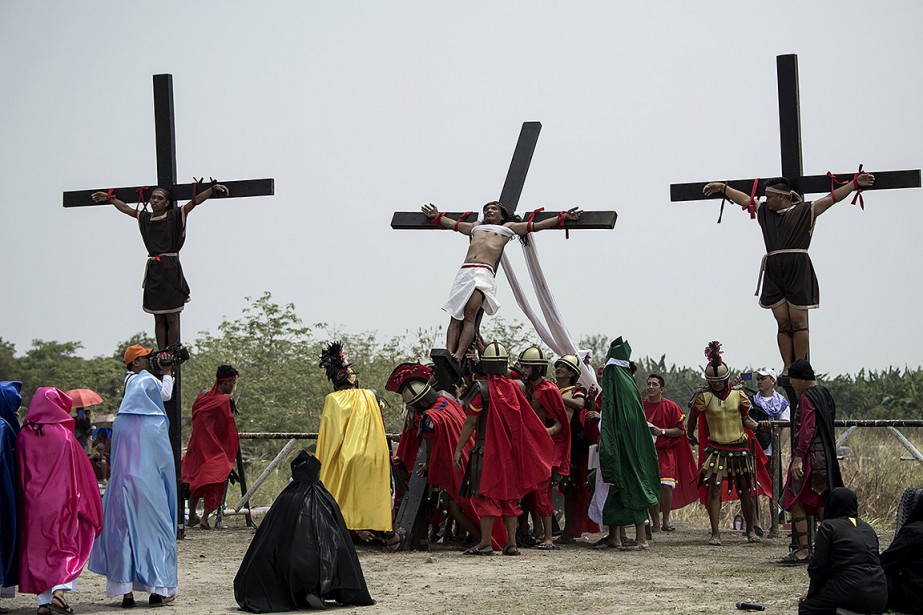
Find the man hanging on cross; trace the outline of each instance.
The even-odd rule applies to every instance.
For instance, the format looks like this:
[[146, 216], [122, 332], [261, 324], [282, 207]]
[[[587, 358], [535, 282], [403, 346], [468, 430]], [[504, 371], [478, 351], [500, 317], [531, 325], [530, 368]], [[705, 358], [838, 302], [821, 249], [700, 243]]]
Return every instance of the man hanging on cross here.
[[731, 187], [725, 182], [711, 182], [705, 185], [703, 191], [706, 196], [720, 193], [755, 216], [761, 228], [766, 250], [761, 265], [757, 292], [761, 308], [771, 309], [778, 325], [777, 344], [784, 364], [783, 376], [794, 360], [807, 358], [809, 339], [807, 310], [819, 307], [819, 286], [808, 251], [816, 218], [855, 190], [861, 190], [874, 184], [875, 176], [868, 173], [858, 173], [852, 180], [838, 187], [829, 194], [812, 202], [803, 201], [801, 196], [792, 190], [788, 179], [782, 177], [766, 180], [764, 186], [766, 200], [761, 203], [754, 196]]
[[[94, 203], [112, 203], [120, 212], [138, 219], [139, 227], [148, 255], [143, 284], [143, 309], [155, 317], [155, 333], [158, 347], [162, 349], [179, 342], [179, 315], [189, 298], [189, 289], [179, 261], [179, 252], [184, 245], [186, 217], [198, 205], [213, 196], [230, 194], [227, 187], [221, 184], [215, 183], [197, 195], [193, 190], [193, 199], [180, 208], [173, 206], [170, 193], [166, 188], [158, 187], [153, 190], [150, 197], [151, 211], [134, 209], [110, 192], [95, 192], [91, 195]], [[143, 201], [143, 191], [138, 195]]]
[[464, 263], [456, 276], [449, 298], [443, 309], [450, 314], [451, 318], [447, 333], [447, 349], [460, 366], [475, 337], [478, 327], [479, 314], [481, 310], [492, 316], [501, 307], [496, 298], [495, 271], [507, 243], [515, 236], [519, 236], [524, 243], [528, 242], [527, 235], [531, 232], [564, 226], [565, 221], [573, 221], [579, 219], [583, 211], [575, 207], [554, 217], [536, 222], [522, 220], [497, 201], [491, 201], [483, 206], [483, 221], [468, 222], [456, 221], [439, 212], [438, 208], [430, 203], [420, 209], [434, 224], [470, 236], [470, 243]]

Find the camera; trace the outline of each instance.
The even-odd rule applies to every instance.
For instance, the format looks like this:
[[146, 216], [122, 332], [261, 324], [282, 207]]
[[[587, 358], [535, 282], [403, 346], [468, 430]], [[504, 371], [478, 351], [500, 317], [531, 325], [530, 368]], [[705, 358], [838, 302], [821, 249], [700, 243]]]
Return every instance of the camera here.
[[184, 347], [180, 342], [169, 346], [161, 350], [157, 350], [152, 353], [150, 357], [150, 364], [153, 371], [162, 371], [162, 367], [179, 365], [188, 360], [190, 356], [188, 349]]

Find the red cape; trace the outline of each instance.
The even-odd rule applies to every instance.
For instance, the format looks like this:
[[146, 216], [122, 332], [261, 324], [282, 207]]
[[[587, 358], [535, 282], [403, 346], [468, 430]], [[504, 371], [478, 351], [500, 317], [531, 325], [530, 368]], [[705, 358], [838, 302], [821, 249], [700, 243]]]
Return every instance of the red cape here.
[[480, 494], [499, 500], [519, 500], [551, 476], [553, 441], [518, 384], [504, 376], [490, 375], [488, 379], [489, 405], [485, 438], [483, 466], [480, 482]]
[[399, 439], [397, 451], [395, 456], [399, 458], [408, 472], [414, 472], [416, 460], [422, 441], [419, 431], [421, 415], [408, 406], [407, 416], [405, 420], [403, 429]]
[[[645, 412], [648, 421], [656, 426], [669, 429], [675, 427], [682, 427], [684, 434], [678, 438], [669, 438], [666, 445], [662, 444], [662, 437], [658, 437], [656, 445], [658, 450], [662, 447], [672, 449], [675, 455], [676, 471], [676, 485], [674, 489], [671, 509], [676, 510], [684, 507], [700, 498], [698, 483], [701, 463], [697, 463], [687, 436], [684, 423], [685, 415], [680, 406], [671, 400], [663, 398], [662, 402], [670, 402], [673, 407], [662, 403], [654, 404], [644, 397], [643, 401]], [[700, 417], [700, 421], [704, 422], [704, 417]]]
[[[755, 459], [758, 485], [758, 494], [772, 497], [772, 484], [767, 467], [767, 458], [751, 429], [743, 427], [748, 439], [747, 445], [748, 449]], [[707, 422], [704, 416], [699, 416], [698, 423], [698, 436], [699, 446], [698, 465], [700, 469], [705, 458], [704, 450], [707, 446], [709, 432]], [[721, 489], [721, 502], [739, 499], [733, 488], [729, 494], [726, 489]], [[701, 504], [706, 505], [708, 497], [708, 489], [703, 485], [697, 490]]]
[[[455, 447], [459, 440], [462, 426], [466, 418], [464, 411], [453, 399], [440, 396], [431, 408], [424, 412], [433, 422], [434, 432], [430, 444], [430, 453], [427, 479], [429, 483], [445, 490], [453, 500], [458, 503], [462, 511], [476, 526], [480, 527], [480, 520], [469, 499], [460, 496], [460, 489], [464, 477], [470, 451], [475, 444], [471, 438], [462, 449], [461, 470], [455, 470], [453, 459]], [[498, 550], [505, 544], [506, 538], [505, 528], [502, 522], [494, 523], [492, 535], [494, 548]]]
[[560, 391], [555, 384], [546, 379], [542, 378], [539, 383], [531, 392], [544, 409], [548, 418], [558, 420], [562, 426], [562, 430], [552, 437], [553, 445], [552, 467], [562, 476], [570, 475], [571, 437], [570, 421]]
[[456, 470], [453, 461], [455, 447], [459, 440], [462, 426], [465, 420], [465, 413], [456, 402], [440, 395], [432, 407], [424, 412], [434, 424], [434, 433], [430, 445], [430, 454], [428, 470], [428, 482], [445, 490], [453, 499], [460, 502], [463, 498], [459, 494], [467, 463], [469, 453], [475, 442], [469, 439], [462, 452], [461, 470]]
[[239, 447], [238, 433], [231, 409], [230, 398], [226, 395], [217, 392], [217, 381], [209, 392], [199, 394], [192, 406], [192, 432], [188, 445], [186, 454], [182, 461], [182, 481], [189, 483], [191, 491], [197, 491], [201, 486], [218, 483], [224, 483], [233, 468]]
[[78, 577], [89, 557], [94, 540], [102, 530], [102, 506], [95, 474], [84, 450], [73, 435], [74, 419], [69, 416], [72, 400], [56, 389], [44, 386], [35, 393], [16, 444], [17, 461], [20, 483], [20, 562], [19, 587], [21, 592], [39, 594], [58, 584], [68, 583]]

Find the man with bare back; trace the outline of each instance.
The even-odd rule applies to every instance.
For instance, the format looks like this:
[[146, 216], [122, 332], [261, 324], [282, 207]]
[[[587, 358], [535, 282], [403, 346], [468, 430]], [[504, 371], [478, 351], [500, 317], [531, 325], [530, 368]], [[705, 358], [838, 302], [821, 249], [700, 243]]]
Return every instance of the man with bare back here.
[[456, 276], [449, 298], [443, 309], [449, 313], [451, 318], [447, 333], [447, 349], [460, 365], [477, 332], [478, 316], [481, 310], [492, 316], [501, 307], [496, 298], [495, 272], [506, 244], [517, 235], [527, 242], [526, 236], [531, 232], [563, 226], [564, 221], [578, 219], [583, 211], [573, 207], [558, 218], [550, 218], [537, 222], [524, 222], [497, 201], [491, 201], [483, 207], [482, 221], [468, 222], [456, 221], [446, 216], [433, 204], [424, 205], [420, 210], [436, 225], [470, 236], [470, 243], [464, 263]]

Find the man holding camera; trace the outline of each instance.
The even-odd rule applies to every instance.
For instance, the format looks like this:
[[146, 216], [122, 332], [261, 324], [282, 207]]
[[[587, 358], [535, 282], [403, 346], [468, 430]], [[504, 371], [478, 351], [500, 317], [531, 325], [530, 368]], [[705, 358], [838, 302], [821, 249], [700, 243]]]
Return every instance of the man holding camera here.
[[[130, 381], [143, 371], [150, 373], [152, 369], [151, 357], [156, 354], [152, 349], [136, 344], [127, 348], [124, 354], [124, 359], [128, 372], [125, 379], [126, 391]], [[163, 374], [160, 389], [161, 401], [170, 401], [173, 392], [174, 380], [172, 375], [173, 367], [172, 357], [164, 361], [158, 361], [158, 366]], [[170, 357], [169, 353], [160, 353], [159, 357]]]

